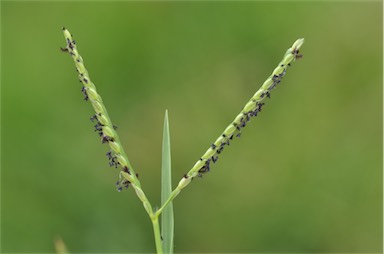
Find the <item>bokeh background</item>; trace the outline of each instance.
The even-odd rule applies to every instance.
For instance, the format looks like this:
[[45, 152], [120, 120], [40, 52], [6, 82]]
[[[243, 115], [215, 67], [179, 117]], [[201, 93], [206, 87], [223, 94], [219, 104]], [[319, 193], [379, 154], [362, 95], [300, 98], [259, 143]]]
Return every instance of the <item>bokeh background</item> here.
[[302, 49], [304, 57], [290, 68], [282, 83], [273, 93], [262, 113], [249, 124], [240, 138], [224, 151], [218, 163], [203, 179], [196, 179], [175, 201], [175, 252], [235, 252], [378, 253], [382, 251], [382, 179], [382, 121], [382, 55], [382, 3], [378, 1], [364, 2], [247, 2], [192, 2], [162, 1], [132, 2], [25, 2], [1, 1], [1, 252], [54, 253], [54, 239], [60, 236], [72, 253], [112, 253], [151, 252], [155, 251], [151, 224], [141, 204], [131, 189], [118, 193], [115, 189], [118, 171], [109, 167], [105, 154], [108, 149], [100, 141], [89, 119], [92, 114], [91, 104], [84, 102], [74, 65], [70, 57], [58, 49], [66, 45], [60, 28], [65, 25], [74, 36], [90, 74], [100, 93], [118, 130], [131, 162], [140, 176], [144, 190], [154, 205], [159, 205], [160, 192], [161, 140], [164, 111], [169, 109], [174, 186], [230, 122], [276, 66], [287, 49], [298, 38], [304, 37], [306, 41]]

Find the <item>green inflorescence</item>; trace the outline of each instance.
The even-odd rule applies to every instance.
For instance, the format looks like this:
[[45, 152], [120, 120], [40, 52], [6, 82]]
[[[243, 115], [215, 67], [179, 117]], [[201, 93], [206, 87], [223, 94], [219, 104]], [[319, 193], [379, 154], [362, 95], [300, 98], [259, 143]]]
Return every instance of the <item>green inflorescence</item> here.
[[[91, 80], [82, 58], [79, 54], [77, 48], [76, 43], [67, 29], [63, 28], [63, 31], [67, 46], [61, 50], [68, 53], [73, 58], [79, 77], [79, 79], [83, 86], [82, 91], [85, 100], [91, 103], [95, 113], [90, 119], [95, 125], [95, 130], [99, 135], [102, 143], [108, 144], [111, 150], [106, 153], [110, 166], [117, 168], [121, 168], [117, 185], [119, 191], [124, 187], [132, 186], [136, 194], [141, 201], [151, 220], [153, 225], [156, 247], [158, 253], [163, 253], [163, 248], [158, 217], [173, 200], [191, 181], [194, 178], [210, 171], [211, 163], [216, 163], [220, 155], [223, 151], [225, 147], [229, 146], [232, 141], [235, 137], [240, 137], [242, 130], [252, 118], [258, 115], [261, 111], [265, 103], [263, 102], [265, 98], [270, 98], [271, 91], [279, 84], [286, 73], [289, 66], [297, 59], [303, 57], [299, 52], [299, 48], [304, 44], [304, 39], [298, 39], [294, 43], [286, 52], [282, 60], [267, 79], [258, 90], [245, 105], [241, 111], [225, 129], [223, 133], [214, 141], [202, 156], [184, 176], [180, 181], [175, 189], [171, 193], [167, 192], [168, 199], [162, 196], [162, 206], [157, 210], [153, 209], [142, 188], [137, 174], [133, 169], [123, 148], [116, 130], [117, 127], [113, 125], [109, 117], [101, 97], [98, 93], [95, 86]], [[167, 246], [167, 251], [172, 250], [172, 246]]]

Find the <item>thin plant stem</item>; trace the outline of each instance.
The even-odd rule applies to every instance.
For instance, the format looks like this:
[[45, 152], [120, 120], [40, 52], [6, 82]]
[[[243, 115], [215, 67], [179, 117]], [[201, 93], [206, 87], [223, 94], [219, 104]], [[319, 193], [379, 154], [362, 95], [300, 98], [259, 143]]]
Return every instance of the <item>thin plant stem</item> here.
[[304, 44], [304, 39], [302, 38], [295, 41], [293, 45], [286, 52], [282, 60], [263, 84], [261, 87], [246, 104], [242, 110], [228, 126], [224, 131], [208, 149], [203, 155], [180, 181], [177, 187], [172, 192], [168, 199], [154, 214], [160, 214], [169, 203], [174, 200], [179, 193], [190, 183], [192, 179], [205, 173], [209, 172], [211, 163], [216, 163], [219, 155], [227, 145], [228, 146], [235, 136], [240, 137], [242, 128], [244, 128], [251, 118], [257, 116], [265, 103], [261, 102], [266, 98], [270, 98], [270, 91], [277, 86], [281, 81], [291, 63], [302, 56], [299, 52], [300, 47]]
[[181, 189], [178, 189], [178, 185], [172, 192], [168, 199], [164, 202], [162, 206], [155, 212], [155, 216], [159, 216], [168, 205], [168, 204], [174, 200], [179, 193], [180, 193]]
[[155, 214], [150, 215], [153, 227], [154, 235], [156, 250], [158, 254], [162, 254], [163, 252], [161, 236], [160, 229], [159, 220], [159, 216]]

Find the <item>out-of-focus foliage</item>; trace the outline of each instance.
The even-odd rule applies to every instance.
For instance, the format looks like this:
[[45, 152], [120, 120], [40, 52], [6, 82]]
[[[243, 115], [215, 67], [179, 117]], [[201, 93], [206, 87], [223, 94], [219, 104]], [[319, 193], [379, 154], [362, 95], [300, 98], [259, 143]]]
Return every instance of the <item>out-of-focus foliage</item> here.
[[175, 184], [222, 131], [269, 75], [287, 49], [298, 38], [304, 37], [306, 41], [302, 50], [304, 58], [294, 64], [259, 116], [251, 121], [240, 138], [231, 144], [209, 174], [195, 181], [174, 201], [175, 217], [175, 252], [381, 252], [382, 245], [382, 3], [378, 2], [215, 2], [72, 2], [3, 2], [1, 6], [1, 160], [1, 251], [6, 252], [53, 252], [55, 238], [61, 236], [70, 252], [153, 252], [154, 248], [151, 224], [141, 204], [131, 189], [117, 194], [114, 186], [118, 171], [109, 168], [106, 157], [107, 147], [102, 145], [88, 120], [92, 113], [89, 103], [84, 102], [72, 60], [58, 48], [65, 45], [61, 29], [65, 25], [73, 33], [90, 74], [98, 89], [118, 130], [131, 162], [139, 174], [144, 189], [153, 203], [160, 205], [160, 179], [162, 123], [165, 109], [169, 109], [172, 147], [172, 176]]

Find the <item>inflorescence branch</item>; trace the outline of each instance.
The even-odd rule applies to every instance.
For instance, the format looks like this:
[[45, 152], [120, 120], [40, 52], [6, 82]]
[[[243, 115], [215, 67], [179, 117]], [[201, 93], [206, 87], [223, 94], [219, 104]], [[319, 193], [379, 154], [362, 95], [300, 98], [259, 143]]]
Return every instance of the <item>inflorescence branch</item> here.
[[133, 187], [137, 195], [142, 202], [148, 214], [152, 217], [153, 213], [151, 205], [143, 191], [137, 174], [132, 167], [123, 148], [118, 135], [116, 131], [117, 127], [113, 125], [109, 117], [101, 97], [98, 93], [94, 84], [91, 80], [85, 67], [84, 62], [77, 49], [76, 43], [69, 31], [63, 27], [63, 33], [67, 44], [65, 48], [61, 48], [62, 52], [67, 52], [73, 58], [79, 77], [79, 79], [83, 86], [81, 90], [84, 96], [84, 101], [90, 101], [95, 112], [95, 114], [89, 119], [95, 124], [94, 127], [100, 137], [102, 144], [109, 144], [110, 150], [106, 154], [109, 161], [109, 166], [122, 169], [119, 174], [119, 179], [116, 184], [117, 186], [117, 190], [120, 191], [124, 188]]
[[265, 103], [261, 102], [266, 98], [270, 98], [271, 91], [280, 83], [291, 63], [303, 56], [298, 52], [304, 42], [303, 38], [295, 41], [292, 47], [287, 50], [282, 60], [263, 84], [261, 87], [246, 104], [242, 110], [229, 125], [224, 131], [210, 146], [204, 154], [184, 176], [180, 181], [177, 187], [175, 188], [170, 197], [156, 213], [160, 214], [165, 207], [180, 193], [182, 189], [186, 187], [196, 176], [201, 177], [205, 173], [209, 172], [212, 164], [216, 163], [218, 160], [225, 147], [229, 146], [234, 137], [240, 137], [242, 129], [245, 127], [252, 117], [256, 117], [261, 111]]

